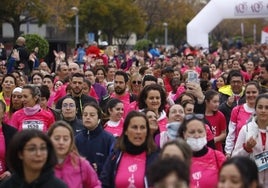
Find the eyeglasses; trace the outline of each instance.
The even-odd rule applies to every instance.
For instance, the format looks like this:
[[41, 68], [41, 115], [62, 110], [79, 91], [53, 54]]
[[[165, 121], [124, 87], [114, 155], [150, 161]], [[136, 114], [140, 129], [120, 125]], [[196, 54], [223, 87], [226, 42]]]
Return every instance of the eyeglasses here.
[[63, 103], [62, 106], [62, 108], [67, 108], [67, 107], [71, 108], [75, 108], [77, 106], [73, 103], [68, 103], [70, 104], [66, 103]]
[[196, 119], [203, 120], [204, 119], [204, 115], [202, 114], [188, 114], [186, 115], [185, 115], [184, 119], [187, 120], [188, 120], [196, 118]]
[[48, 150], [46, 146], [43, 146], [39, 148], [37, 147], [32, 147], [24, 148], [24, 150], [25, 150], [31, 154], [32, 155], [37, 154], [38, 151], [43, 154], [46, 153], [47, 153]]
[[141, 83], [141, 81], [132, 81], [132, 84], [136, 84], [140, 85]]

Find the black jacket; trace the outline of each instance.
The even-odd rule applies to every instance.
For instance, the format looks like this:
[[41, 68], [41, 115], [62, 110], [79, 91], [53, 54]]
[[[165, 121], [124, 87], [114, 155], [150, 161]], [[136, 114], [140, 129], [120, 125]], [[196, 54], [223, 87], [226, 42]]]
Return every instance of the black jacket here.
[[245, 94], [240, 98], [239, 99], [236, 103], [236, 101], [234, 101], [231, 107], [228, 106], [226, 102], [227, 102], [229, 96], [225, 94], [221, 94], [220, 97], [220, 104], [219, 109], [224, 115], [226, 119], [227, 127], [228, 130], [228, 125], [230, 120], [231, 112], [234, 107], [238, 105], [244, 104], [246, 102], [245, 95]]
[[71, 121], [69, 121], [63, 118], [65, 117], [62, 117], [62, 119], [62, 120], [68, 123], [72, 128], [74, 133], [74, 137], [75, 136], [81, 131], [85, 129], [84, 125], [83, 124], [82, 120], [79, 119], [75, 117], [75, 119]]
[[[12, 138], [15, 134], [17, 131], [17, 129], [9, 125], [2, 123], [2, 130], [4, 135], [5, 145], [6, 151], [8, 148], [8, 146]], [[7, 152], [6, 153], [7, 155]]]
[[2, 128], [4, 136], [6, 149], [7, 149], [10, 142], [12, 138], [15, 134], [17, 131], [17, 129], [11, 126], [4, 123], [2, 123]]
[[16, 174], [14, 174], [8, 179], [2, 183], [0, 184], [0, 188], [67, 188], [67, 186], [60, 180], [54, 176], [54, 172], [51, 170], [41, 174], [37, 179], [30, 183], [25, 182], [25, 181], [23, 178]]

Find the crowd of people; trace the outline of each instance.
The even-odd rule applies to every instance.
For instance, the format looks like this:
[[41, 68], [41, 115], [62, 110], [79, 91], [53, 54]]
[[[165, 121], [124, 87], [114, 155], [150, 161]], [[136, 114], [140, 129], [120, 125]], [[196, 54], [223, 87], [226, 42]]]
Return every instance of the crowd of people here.
[[79, 44], [74, 54], [66, 54], [62, 51], [54, 52], [55, 62], [46, 62], [38, 58], [38, 47], [30, 54], [25, 47], [26, 39], [19, 37], [11, 53], [1, 58], [0, 69], [0, 188], [8, 188], [49, 187], [53, 186], [79, 188], [127, 188], [198, 188], [217, 187], [221, 188], [240, 187], [259, 188], [268, 186], [268, 45], [246, 45], [239, 48], [233, 47], [225, 49], [219, 44], [216, 50], [206, 52], [199, 48], [182, 47], [168, 50], [151, 47], [145, 50], [120, 50], [110, 46], [99, 48], [95, 42], [87, 46]]

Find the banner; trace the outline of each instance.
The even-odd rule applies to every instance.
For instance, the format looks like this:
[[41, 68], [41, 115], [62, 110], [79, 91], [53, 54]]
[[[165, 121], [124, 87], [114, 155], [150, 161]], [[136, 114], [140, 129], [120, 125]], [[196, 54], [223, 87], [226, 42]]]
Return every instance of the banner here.
[[196, 46], [205, 48], [209, 48], [209, 39], [208, 35], [222, 20], [227, 19], [255, 18], [263, 18], [267, 17], [268, 13], [268, 0], [246, 0], [248, 1], [242, 0], [211, 0], [191, 21], [191, 22], [187, 24], [187, 42], [192, 46]]

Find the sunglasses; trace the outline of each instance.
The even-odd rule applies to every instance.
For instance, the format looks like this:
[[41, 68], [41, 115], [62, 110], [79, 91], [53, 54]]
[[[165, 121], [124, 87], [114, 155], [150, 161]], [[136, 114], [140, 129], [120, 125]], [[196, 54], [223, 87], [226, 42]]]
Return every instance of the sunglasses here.
[[136, 84], [140, 85], [141, 83], [141, 81], [132, 81], [132, 84]]
[[188, 114], [186, 115], [185, 115], [184, 119], [186, 120], [190, 120], [195, 118], [201, 120], [205, 119], [204, 118], [204, 115], [202, 114]]

